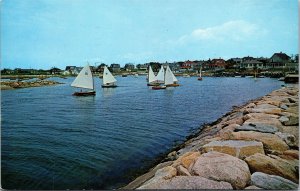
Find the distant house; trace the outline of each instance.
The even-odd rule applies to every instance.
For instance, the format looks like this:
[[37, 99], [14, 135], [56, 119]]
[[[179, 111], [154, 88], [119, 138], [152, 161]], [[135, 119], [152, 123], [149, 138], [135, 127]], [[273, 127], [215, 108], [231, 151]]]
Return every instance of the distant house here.
[[97, 67], [96, 71], [102, 73], [104, 70], [104, 66], [105, 68], [106, 64], [102, 63]]
[[250, 69], [262, 69], [266, 68], [266, 64], [255, 59], [251, 59], [253, 60], [248, 60], [244, 61], [241, 63], [240, 64], [240, 68], [244, 68], [249, 70]]
[[276, 63], [276, 62], [279, 63], [285, 63], [290, 61], [291, 59], [291, 57], [290, 57], [284, 53], [280, 52], [281, 53], [274, 53], [270, 59], [271, 62]]
[[170, 69], [176, 73], [177, 72], [180, 70], [180, 63], [176, 62], [172, 62], [174, 63], [169, 63], [169, 65]]
[[211, 70], [217, 71], [220, 70], [224, 70], [226, 66], [226, 63], [224, 59], [218, 58], [220, 59], [214, 59], [208, 62], [207, 63], [205, 66], [206, 69]]
[[61, 74], [62, 72], [62, 70], [58, 68], [54, 67], [49, 70], [51, 72], [49, 73], [53, 75], [57, 74]]
[[148, 68], [148, 65], [150, 64], [138, 64], [137, 67], [138, 70], [145, 70], [145, 72]]
[[120, 72], [120, 68], [121, 70], [120, 65], [121, 64], [111, 64], [109, 68], [111, 72], [116, 73], [116, 72]]
[[128, 64], [125, 64], [124, 68], [126, 71], [130, 71], [134, 70], [135, 67], [134, 64], [126, 63]]
[[188, 60], [184, 62], [183, 62], [181, 66], [181, 69], [189, 69], [187, 70], [194, 68], [192, 67], [196, 64], [192, 61]]
[[281, 53], [274, 53], [270, 59], [269, 65], [268, 63], [269, 68], [278, 69], [284, 68], [288, 65], [290, 65], [287, 63], [291, 63], [291, 57], [290, 57], [284, 53], [280, 52]]

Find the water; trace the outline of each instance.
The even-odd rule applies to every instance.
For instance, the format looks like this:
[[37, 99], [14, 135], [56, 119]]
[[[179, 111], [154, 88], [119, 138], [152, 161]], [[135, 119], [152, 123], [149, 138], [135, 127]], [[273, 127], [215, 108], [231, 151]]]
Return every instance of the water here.
[[114, 89], [104, 89], [100, 88], [101, 79], [95, 78], [97, 93], [96, 97], [75, 97], [70, 95], [76, 90], [69, 85], [75, 78], [62, 79], [58, 78], [53, 79], [66, 83], [58, 86], [32, 88], [2, 91], [2, 122], [1, 126], [2, 150], [1, 171], [2, 187], [6, 189], [108, 189], [117, 188], [129, 182], [138, 171], [149, 168], [156, 157], [167, 151], [177, 143], [184, 141], [186, 136], [196, 129], [202, 124], [212, 122], [230, 110], [233, 105], [241, 105], [247, 101], [264, 95], [280, 87], [283, 84], [275, 79], [263, 78], [256, 81], [250, 78], [206, 78], [202, 81], [198, 81], [196, 77], [186, 78], [178, 78], [182, 86], [163, 90], [152, 90], [146, 86], [145, 76], [140, 76], [136, 78], [129, 76], [125, 78], [117, 77], [119, 87]]

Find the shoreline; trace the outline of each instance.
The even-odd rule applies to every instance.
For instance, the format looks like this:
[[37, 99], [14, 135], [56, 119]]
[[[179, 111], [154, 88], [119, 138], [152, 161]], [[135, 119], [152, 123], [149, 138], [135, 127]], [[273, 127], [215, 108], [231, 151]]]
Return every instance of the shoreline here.
[[59, 82], [54, 81], [42, 80], [37, 80], [35, 81], [26, 82], [22, 81], [1, 81], [0, 84], [0, 89], [3, 90], [12, 90], [24, 88], [39, 87], [47, 86], [51, 86], [60, 84], [64, 84]]
[[[166, 152], [165, 157], [159, 156], [154, 161], [155, 166], [120, 189], [214, 189], [253, 189], [257, 188], [268, 189], [279, 189], [274, 182], [269, 186], [269, 182], [263, 182], [267, 187], [257, 183], [256, 179], [266, 179], [274, 181], [271, 176], [279, 177], [283, 179], [283, 188], [286, 189], [298, 187], [298, 181], [295, 177], [299, 176], [299, 137], [298, 132], [299, 119], [298, 84], [291, 87], [285, 87], [275, 90], [264, 96], [250, 100], [240, 106], [232, 106], [233, 109], [211, 123], [201, 125], [197, 131], [186, 137], [185, 141]], [[219, 154], [223, 157], [232, 157], [232, 160], [240, 160], [238, 162], [244, 164], [242, 171], [247, 171], [244, 180], [237, 183], [225, 176], [221, 172], [210, 177], [206, 173], [202, 174], [196, 166], [207, 157], [213, 158]], [[270, 170], [264, 166], [260, 166], [254, 162], [259, 159], [267, 161], [265, 165], [269, 165], [275, 163]], [[282, 172], [274, 167], [277, 165], [285, 165], [292, 170], [286, 173]], [[251, 133], [256, 135], [256, 137], [251, 137]], [[229, 174], [234, 174], [237, 172], [229, 172]], [[210, 178], [216, 176], [220, 178]], [[198, 185], [199, 181], [203, 183]]]

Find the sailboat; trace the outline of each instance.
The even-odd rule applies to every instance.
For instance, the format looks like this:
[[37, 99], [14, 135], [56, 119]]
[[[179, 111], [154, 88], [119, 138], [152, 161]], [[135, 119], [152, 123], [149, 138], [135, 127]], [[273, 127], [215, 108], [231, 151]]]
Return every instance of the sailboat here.
[[161, 67], [156, 77], [158, 83], [163, 84], [164, 83], [165, 73], [163, 66], [162, 64]]
[[180, 85], [177, 83], [178, 81], [177, 79], [171, 70], [169, 66], [167, 66], [165, 76], [165, 85], [168, 87], [175, 87]]
[[201, 81], [202, 79], [202, 68], [200, 68], [198, 80]]
[[113, 88], [117, 87], [116, 82], [117, 81], [105, 65], [103, 73], [103, 82], [102, 87], [105, 88]]
[[[158, 75], [156, 77], [157, 81], [159, 84], [164, 83], [165, 83], [165, 72], [163, 66], [161, 66], [161, 70], [160, 68]], [[163, 86], [157, 85], [155, 86], [153, 86], [152, 89], [155, 90], [166, 89], [166, 85], [161, 85]]]
[[91, 89], [94, 91], [82, 91], [73, 93], [74, 96], [84, 96], [95, 95], [96, 93], [94, 89], [94, 82], [92, 72], [91, 72], [89, 64], [87, 64], [80, 72], [73, 82], [72, 82], [71, 86], [81, 88]]
[[157, 81], [157, 80], [156, 76], [155, 76], [151, 66], [149, 66], [148, 75], [148, 81], [147, 85], [150, 86], [158, 86], [159, 84]]

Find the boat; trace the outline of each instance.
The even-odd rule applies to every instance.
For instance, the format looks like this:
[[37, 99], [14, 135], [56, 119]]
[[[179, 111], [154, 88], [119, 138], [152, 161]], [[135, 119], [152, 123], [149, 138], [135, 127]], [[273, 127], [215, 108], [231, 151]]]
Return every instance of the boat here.
[[178, 81], [177, 79], [169, 67], [170, 66], [167, 66], [165, 74], [165, 81], [164, 79], [165, 83], [165, 86], [170, 87], [175, 87], [180, 85], [177, 83]]
[[147, 81], [148, 81], [147, 85], [150, 86], [158, 86], [161, 84], [159, 83], [158, 82], [156, 76], [155, 76], [151, 66], [149, 66], [148, 75]]
[[103, 80], [102, 80], [103, 82], [102, 87], [105, 88], [113, 88], [117, 87], [116, 82], [117, 81], [105, 65], [103, 73]]
[[122, 77], [127, 77], [127, 74], [123, 74]]
[[81, 88], [90, 89], [93, 91], [82, 91], [73, 93], [74, 96], [94, 96], [96, 93], [94, 89], [94, 82], [92, 72], [91, 72], [89, 64], [87, 64], [80, 72], [73, 82], [72, 82], [71, 86]]
[[202, 72], [201, 68], [200, 68], [198, 80], [201, 81], [202, 79]]
[[280, 81], [284, 81], [285, 79], [285, 77], [281, 77], [277, 80]]
[[166, 89], [166, 86], [162, 86], [158, 85], [159, 86], [152, 86], [152, 89], [155, 90]]
[[164, 82], [165, 75], [165, 71], [163, 67], [163, 65], [161, 65], [161, 67], [156, 77], [157, 83], [163, 84]]

